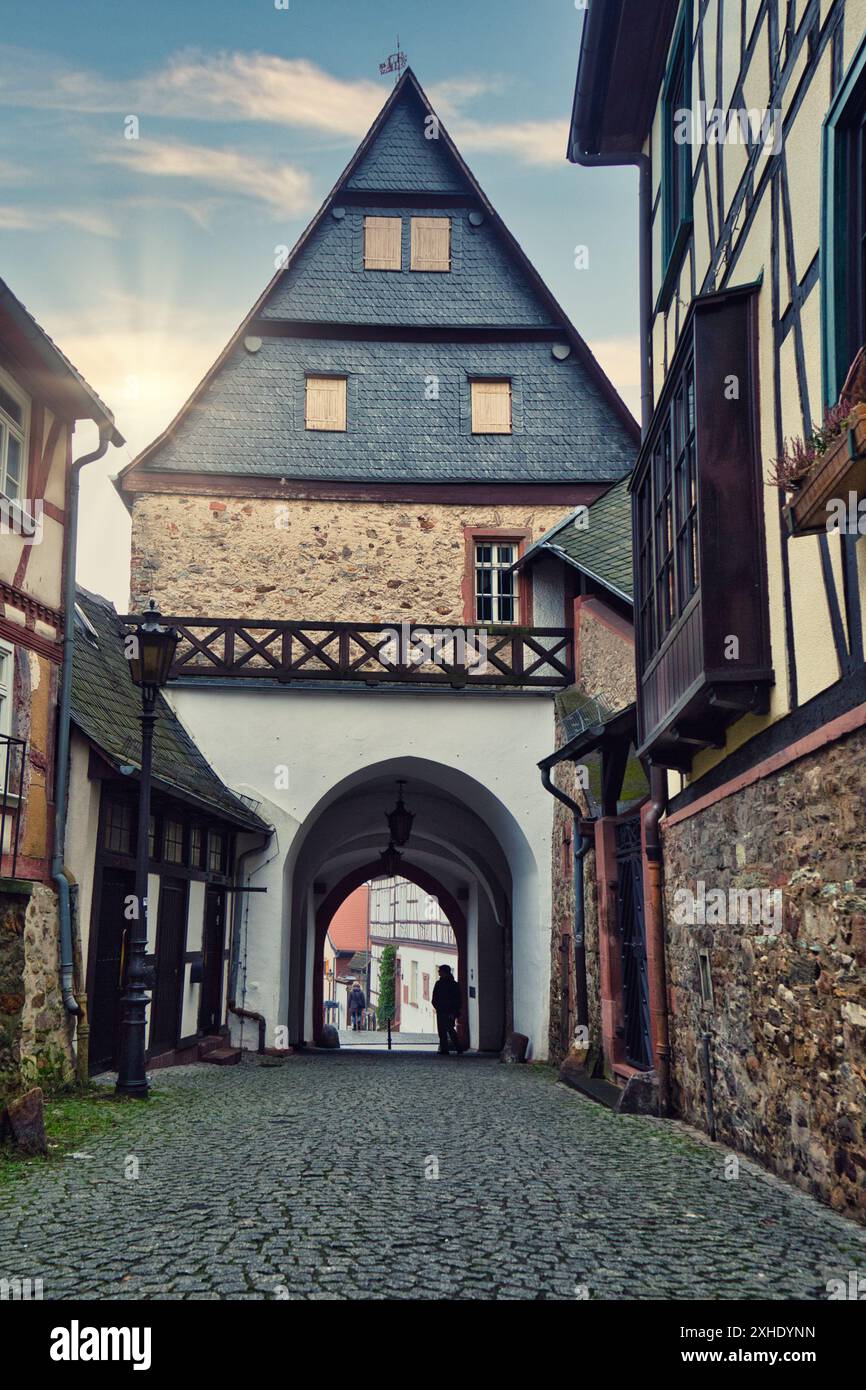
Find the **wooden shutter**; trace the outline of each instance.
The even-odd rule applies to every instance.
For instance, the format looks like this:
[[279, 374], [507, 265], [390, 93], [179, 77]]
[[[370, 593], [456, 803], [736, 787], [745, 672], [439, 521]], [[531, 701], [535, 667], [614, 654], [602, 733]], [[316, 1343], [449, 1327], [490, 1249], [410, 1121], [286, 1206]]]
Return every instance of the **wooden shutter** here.
[[430, 218], [418, 217], [411, 220], [411, 269], [418, 271], [449, 271], [451, 267], [451, 222], [449, 218]]
[[402, 218], [395, 217], [366, 216], [364, 220], [364, 267], [369, 270], [402, 270]]
[[308, 376], [306, 380], [306, 429], [345, 431], [347, 426], [347, 380], [343, 377], [328, 377]]
[[472, 433], [499, 433], [510, 434], [512, 430], [512, 411], [511, 382], [507, 380], [486, 380], [471, 382], [472, 402]]

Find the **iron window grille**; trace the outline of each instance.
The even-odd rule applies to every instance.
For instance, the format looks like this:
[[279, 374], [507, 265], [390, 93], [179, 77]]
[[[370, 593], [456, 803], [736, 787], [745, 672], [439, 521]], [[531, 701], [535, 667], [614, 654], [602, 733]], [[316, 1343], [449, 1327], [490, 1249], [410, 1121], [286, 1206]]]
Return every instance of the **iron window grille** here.
[[27, 740], [7, 734], [0, 734], [0, 878], [16, 878], [17, 874], [21, 820], [23, 805], [24, 775], [26, 759]]
[[514, 575], [512, 568], [518, 557], [518, 548], [515, 543], [479, 542], [475, 548], [475, 620], [481, 623], [516, 623], [518, 619], [518, 601]]

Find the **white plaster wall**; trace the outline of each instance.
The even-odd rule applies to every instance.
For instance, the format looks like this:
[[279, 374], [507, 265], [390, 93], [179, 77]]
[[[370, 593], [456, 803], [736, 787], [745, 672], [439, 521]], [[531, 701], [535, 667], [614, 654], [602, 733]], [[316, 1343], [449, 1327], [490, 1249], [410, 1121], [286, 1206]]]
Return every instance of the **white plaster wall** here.
[[[546, 1056], [549, 1001], [551, 891], [549, 871], [552, 800], [542, 788], [536, 765], [554, 747], [552, 696], [460, 694], [217, 688], [173, 687], [172, 702], [200, 747], [229, 785], [263, 801], [261, 813], [276, 825], [276, 839], [252, 867], [260, 866], [253, 881], [270, 891], [248, 897], [249, 924], [243, 938], [245, 1007], [264, 1013], [270, 1032], [281, 1023], [281, 999], [287, 998], [288, 905], [283, 902], [283, 865], [311, 811], [345, 778], [399, 757], [427, 759], [447, 773], [466, 775], [496, 799], [483, 798], [490, 827], [507, 857], [513, 873], [514, 1027], [530, 1036], [535, 1056]], [[310, 950], [306, 970], [313, 971]]]
[[65, 861], [78, 886], [78, 918], [84, 970], [86, 975], [94, 881], [95, 856], [97, 847], [100, 795], [100, 783], [92, 781], [88, 778], [89, 744], [73, 729], [70, 747], [70, 756]]

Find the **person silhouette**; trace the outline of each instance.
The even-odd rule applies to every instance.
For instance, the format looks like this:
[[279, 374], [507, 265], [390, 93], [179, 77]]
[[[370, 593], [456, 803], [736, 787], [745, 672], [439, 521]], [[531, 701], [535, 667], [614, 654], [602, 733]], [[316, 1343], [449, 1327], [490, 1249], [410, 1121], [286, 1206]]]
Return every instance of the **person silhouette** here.
[[362, 1029], [363, 1016], [366, 1005], [365, 995], [356, 979], [348, 996], [348, 1016], [351, 1028], [356, 1031]]
[[443, 964], [438, 967], [439, 978], [434, 986], [431, 1003], [436, 1013], [439, 1042], [439, 1055], [449, 1056], [449, 1043], [453, 1046], [456, 1053], [460, 1055], [464, 1049], [458, 1038], [455, 1027], [456, 1021], [461, 1012], [462, 1000], [459, 983], [455, 980], [450, 966]]

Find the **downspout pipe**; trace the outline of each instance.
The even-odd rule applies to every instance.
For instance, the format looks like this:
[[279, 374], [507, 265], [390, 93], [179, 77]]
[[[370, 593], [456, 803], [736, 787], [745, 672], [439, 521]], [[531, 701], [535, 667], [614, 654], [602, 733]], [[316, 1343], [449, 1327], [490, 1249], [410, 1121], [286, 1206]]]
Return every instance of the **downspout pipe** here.
[[70, 1015], [80, 1016], [81, 1010], [73, 992], [74, 966], [70, 878], [65, 867], [65, 855], [70, 745], [72, 672], [74, 645], [80, 473], [84, 467], [104, 456], [117, 431], [112, 420], [99, 425], [99, 443], [97, 448], [73, 462], [70, 469], [65, 534], [66, 549], [64, 573], [63, 603], [64, 625], [60, 693], [57, 716], [55, 787], [55, 812], [51, 872], [57, 887], [60, 925], [61, 985], [64, 1006]]
[[662, 1117], [671, 1114], [671, 1070], [663, 905], [663, 857], [660, 821], [666, 809], [668, 797], [666, 769], [652, 764], [650, 770], [650, 806], [644, 821], [644, 833], [649, 885], [648, 942], [655, 968], [649, 971], [650, 1007], [655, 1064], [659, 1087], [659, 1112]]
[[[266, 1020], [261, 1014], [238, 1007], [236, 1000], [239, 963], [240, 939], [244, 911], [246, 906], [246, 893], [238, 892], [235, 896], [232, 930], [229, 973], [229, 996], [227, 1002], [227, 1011], [240, 1018], [255, 1022], [258, 1026], [258, 1042], [257, 1051], [260, 1056], [265, 1050]], [[244, 885], [244, 872], [247, 861], [254, 855], [262, 852], [268, 846], [274, 830], [270, 828], [260, 834], [256, 842], [245, 850], [238, 856], [235, 867], [235, 879], [239, 884]], [[268, 860], [257, 868], [264, 868]]]
[[545, 789], [565, 806], [573, 816], [575, 833], [573, 837], [574, 875], [574, 921], [575, 995], [576, 1027], [588, 1027], [589, 1019], [585, 940], [584, 863], [587, 854], [593, 845], [593, 837], [579, 833], [580, 826], [585, 818], [579, 805], [570, 797], [554, 784], [549, 768], [542, 766], [540, 770], [542, 783]]

